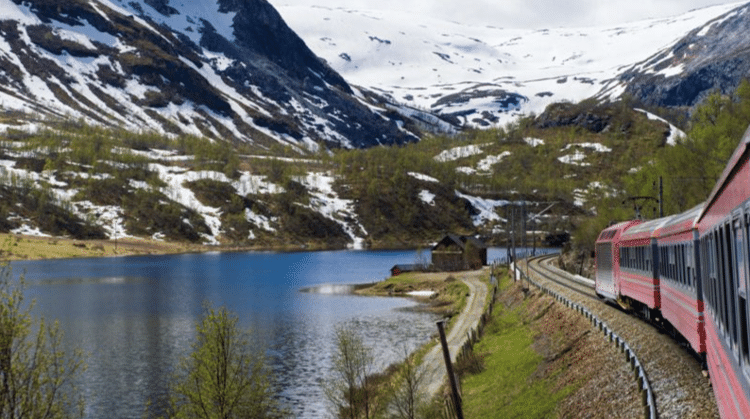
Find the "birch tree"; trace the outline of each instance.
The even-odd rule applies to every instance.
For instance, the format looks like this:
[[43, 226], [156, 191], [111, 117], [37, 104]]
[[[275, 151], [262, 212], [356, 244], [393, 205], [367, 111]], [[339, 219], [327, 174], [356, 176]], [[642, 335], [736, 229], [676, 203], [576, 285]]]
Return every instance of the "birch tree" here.
[[7, 263], [0, 265], [0, 417], [6, 419], [22, 418], [29, 419], [83, 417], [84, 409], [84, 400], [75, 386], [75, 379], [85, 368], [81, 351], [76, 351], [67, 355], [63, 348], [63, 334], [57, 322], [48, 325], [44, 319], [36, 320], [30, 314], [34, 303], [28, 304], [24, 303], [24, 279], [14, 281], [11, 275], [11, 269]]
[[207, 306], [202, 321], [196, 326], [197, 338], [192, 347], [192, 352], [180, 361], [170, 389], [170, 410], [167, 415], [176, 418], [247, 418], [256, 419], [285, 417], [274, 396], [271, 372], [265, 356], [260, 347], [251, 345], [251, 335], [238, 327], [238, 318], [223, 307], [217, 310]]

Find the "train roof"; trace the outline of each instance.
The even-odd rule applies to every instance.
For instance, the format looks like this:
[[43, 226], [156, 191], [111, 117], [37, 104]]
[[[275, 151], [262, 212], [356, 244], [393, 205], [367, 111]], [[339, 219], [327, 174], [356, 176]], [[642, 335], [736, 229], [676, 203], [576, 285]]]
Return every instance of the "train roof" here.
[[622, 240], [630, 239], [649, 238], [653, 236], [655, 232], [671, 219], [673, 217], [666, 217], [647, 221], [634, 225], [623, 232], [621, 236]]
[[641, 220], [631, 220], [627, 221], [624, 221], [613, 225], [607, 228], [602, 231], [597, 239], [597, 243], [602, 242], [607, 242], [612, 241], [615, 237], [619, 236], [620, 233], [633, 225], [641, 223]]
[[673, 216], [659, 229], [658, 234], [659, 236], [663, 236], [680, 232], [691, 230], [695, 228], [705, 205], [702, 203], [682, 213]]
[[702, 219], [720, 196], [725, 187], [732, 181], [735, 170], [739, 164], [746, 159], [745, 155], [748, 151], [748, 147], [750, 146], [750, 127], [748, 127], [724, 170], [704, 206], [698, 218], [698, 222]]

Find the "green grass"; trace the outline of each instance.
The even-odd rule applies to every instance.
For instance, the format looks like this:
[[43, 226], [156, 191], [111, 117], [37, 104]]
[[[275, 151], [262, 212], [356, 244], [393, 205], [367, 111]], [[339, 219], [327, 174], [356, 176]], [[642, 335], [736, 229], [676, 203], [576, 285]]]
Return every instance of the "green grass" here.
[[483, 338], [474, 348], [475, 353], [484, 355], [484, 371], [478, 374], [466, 376], [462, 384], [465, 416], [473, 418], [540, 418], [555, 417], [556, 406], [569, 392], [567, 388], [553, 394], [552, 389], [554, 383], [534, 376], [543, 359], [532, 347], [534, 332], [530, 326], [524, 323], [518, 311], [498, 308], [493, 319], [488, 325]]

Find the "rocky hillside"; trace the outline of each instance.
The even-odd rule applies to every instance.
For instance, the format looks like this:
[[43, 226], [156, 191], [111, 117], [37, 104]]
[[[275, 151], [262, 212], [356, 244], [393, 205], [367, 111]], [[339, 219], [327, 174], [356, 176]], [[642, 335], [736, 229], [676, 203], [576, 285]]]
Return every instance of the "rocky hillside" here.
[[602, 195], [617, 194], [624, 186], [621, 180], [646, 156], [668, 143], [674, 128], [647, 113], [630, 110], [627, 106], [585, 104], [553, 106], [548, 112], [509, 131], [499, 130], [477, 131], [460, 138], [431, 138], [402, 147], [380, 147], [322, 152], [301, 160], [292, 149], [274, 154], [255, 154], [250, 147], [237, 150], [224, 142], [211, 143], [194, 136], [173, 137], [92, 126], [68, 121], [19, 122], [13, 113], [0, 114], [0, 232], [85, 238], [145, 237], [160, 240], [255, 247], [319, 248], [424, 246], [448, 232], [483, 235], [496, 243], [508, 240], [510, 204], [524, 202], [536, 225], [529, 228], [552, 232], [569, 231], [575, 217], [593, 213]]
[[659, 51], [645, 60], [636, 64], [626, 71], [618, 78], [618, 82], [625, 86], [625, 91], [637, 99], [647, 104], [666, 107], [692, 107], [701, 102], [711, 91], [718, 90], [726, 94], [733, 92], [742, 80], [750, 76], [750, 39], [747, 35], [747, 29], [750, 24], [750, 3], [716, 18], [706, 24], [696, 28], [670, 46]]
[[195, 135], [253, 145], [258, 149], [266, 149], [280, 143], [300, 149], [316, 149], [320, 143], [330, 147], [364, 147], [381, 144], [399, 144], [415, 140], [417, 136], [403, 128], [409, 124], [385, 110], [373, 106], [355, 89], [313, 53], [266, 0], [199, 0], [188, 2], [161, 0], [71, 0], [62, 2], [47, 0], [0, 0], [0, 108], [74, 120], [135, 131], [152, 130], [162, 133]]

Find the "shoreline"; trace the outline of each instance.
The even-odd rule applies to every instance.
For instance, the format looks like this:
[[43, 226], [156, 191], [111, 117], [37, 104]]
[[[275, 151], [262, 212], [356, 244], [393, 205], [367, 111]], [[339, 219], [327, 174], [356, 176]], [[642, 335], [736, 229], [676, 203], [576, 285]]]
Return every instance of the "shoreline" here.
[[[149, 238], [130, 237], [111, 239], [82, 240], [63, 237], [26, 235], [9, 233], [0, 233], [0, 261], [7, 262], [20, 261], [62, 259], [69, 258], [90, 258], [182, 254], [219, 252], [223, 253], [240, 252], [281, 252], [333, 251], [350, 249], [345, 247], [313, 245], [305, 246], [253, 246], [231, 245], [212, 245], [167, 241], [160, 241]], [[399, 250], [420, 248], [417, 244], [413, 247], [405, 246], [396, 248], [390, 247], [371, 247], [356, 250]]]

